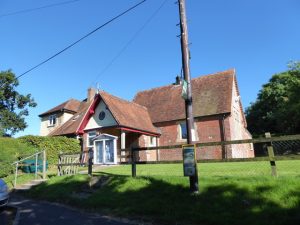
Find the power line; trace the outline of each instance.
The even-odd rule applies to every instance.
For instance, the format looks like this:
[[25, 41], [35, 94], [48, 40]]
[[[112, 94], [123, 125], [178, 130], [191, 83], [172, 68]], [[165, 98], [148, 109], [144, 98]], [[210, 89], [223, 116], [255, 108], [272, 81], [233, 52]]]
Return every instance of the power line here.
[[75, 45], [81, 41], [94, 33], [112, 22], [120, 17], [134, 9], [143, 3], [147, 1], [145, 0], [142, 1], [138, 3], [121, 13], [114, 17], [98, 27], [82, 37], [68, 46], [63, 49], [52, 56], [43, 61], [35, 66], [26, 71], [17, 77], [17, 79], [21, 77], [35, 69], [40, 66], [46, 63], [57, 56], [61, 54]]
[[113, 64], [127, 49], [129, 46], [138, 36], [153, 19], [159, 12], [166, 3], [169, 0], [164, 0], [162, 3], [146, 21], [139, 29], [139, 30], [135, 32], [133, 36], [131, 38], [123, 47], [112, 59], [97, 76], [91, 83], [90, 85], [91, 85], [97, 81], [99, 77], [105, 73]]
[[39, 7], [27, 9], [17, 11], [4, 14], [0, 15], [0, 18], [14, 15], [26, 13], [39, 10], [42, 9], [58, 6], [63, 5], [70, 4], [81, 0], [69, 0], [71, 1], [67, 1], [59, 3], [47, 5]]

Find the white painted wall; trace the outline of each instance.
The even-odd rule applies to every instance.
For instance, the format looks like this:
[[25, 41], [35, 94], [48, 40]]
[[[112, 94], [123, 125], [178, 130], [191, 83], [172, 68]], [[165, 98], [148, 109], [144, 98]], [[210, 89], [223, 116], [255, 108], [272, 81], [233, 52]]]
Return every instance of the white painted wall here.
[[[101, 100], [97, 107], [95, 111], [95, 113], [90, 119], [85, 129], [87, 130], [89, 129], [102, 128], [100, 127], [112, 126], [117, 125], [117, 123], [113, 117], [111, 113], [106, 106], [106, 104]], [[105, 117], [103, 120], [99, 120], [98, 116], [101, 111], [104, 111], [105, 113]]]
[[73, 115], [73, 114], [65, 112], [63, 113], [56, 113], [52, 114], [57, 116], [56, 121], [56, 122], [55, 126], [49, 126], [49, 122], [48, 122], [50, 114], [44, 117], [41, 118], [40, 131], [40, 135], [42, 136], [46, 136], [51, 132], [63, 124], [70, 119]]
[[[231, 128], [230, 126], [231, 140], [239, 140], [251, 138], [251, 137], [250, 133], [248, 136], [248, 132], [245, 127], [246, 125], [244, 121], [244, 114], [240, 106], [241, 106], [241, 99], [239, 95], [234, 81], [233, 82], [232, 105], [230, 120]], [[231, 145], [232, 152], [232, 158], [243, 158], [252, 157], [249, 155], [249, 151], [252, 147], [248, 144], [234, 144], [236, 145]]]

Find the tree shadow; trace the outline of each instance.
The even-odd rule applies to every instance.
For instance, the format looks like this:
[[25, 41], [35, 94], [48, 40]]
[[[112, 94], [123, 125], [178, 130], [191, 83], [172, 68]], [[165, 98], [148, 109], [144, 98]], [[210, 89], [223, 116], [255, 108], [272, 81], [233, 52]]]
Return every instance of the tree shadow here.
[[188, 184], [188, 178], [176, 178], [179, 180], [165, 180], [160, 178], [150, 177], [140, 177], [134, 178], [124, 175], [115, 175], [108, 173], [98, 172], [98, 176], [110, 176], [110, 181], [105, 185], [100, 187], [94, 191], [92, 195], [85, 199], [75, 197], [76, 193], [80, 193], [88, 180], [87, 176], [81, 175], [82, 179], [74, 179], [74, 176], [66, 177], [60, 182], [44, 183], [29, 191], [30, 196], [55, 201], [71, 204], [89, 210], [105, 211], [120, 216], [126, 216], [132, 218], [145, 218], [161, 224], [194, 224], [235, 225], [246, 224], [257, 225], [268, 224], [272, 225], [295, 224], [300, 224], [300, 186], [298, 185], [283, 196], [278, 199], [281, 201], [292, 201], [295, 203], [288, 208], [283, 206], [278, 201], [271, 198], [267, 198], [268, 193], [272, 193], [274, 187], [270, 185], [258, 185], [251, 189], [239, 186], [237, 183], [226, 183], [219, 185], [209, 185], [202, 187], [199, 194], [191, 195], [187, 185], [182, 185], [182, 179], [186, 179], [186, 184]]

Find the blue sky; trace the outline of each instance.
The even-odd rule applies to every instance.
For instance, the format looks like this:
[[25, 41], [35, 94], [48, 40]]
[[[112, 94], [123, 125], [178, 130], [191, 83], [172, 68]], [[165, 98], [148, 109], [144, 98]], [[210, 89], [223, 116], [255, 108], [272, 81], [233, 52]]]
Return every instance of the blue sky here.
[[[71, 98], [82, 100], [86, 97], [86, 88], [95, 87], [99, 82], [100, 88], [114, 95], [131, 100], [138, 91], [169, 84], [174, 82], [175, 76], [180, 73], [181, 64], [180, 41], [177, 36], [180, 28], [175, 25], [179, 22], [178, 7], [173, 0], [166, 1], [162, 8], [156, 12], [165, 0], [148, 0], [139, 7], [97, 32], [67, 51], [40, 67], [20, 78], [19, 92], [24, 94], [31, 93], [38, 105], [36, 108], [30, 110], [30, 115], [26, 120], [29, 126], [24, 132], [20, 132], [17, 136], [29, 134], [39, 134], [40, 119], [38, 115]], [[286, 70], [288, 60], [300, 60], [300, 31], [299, 27], [300, 15], [300, 1], [295, 0], [186, 0], [191, 57], [191, 71], [192, 77], [224, 70], [231, 68], [236, 68], [238, 82], [243, 106], [246, 107], [255, 100], [258, 92], [263, 84], [267, 82], [273, 74]], [[17, 76], [59, 51], [89, 32], [139, 1], [133, 0], [79, 0], [71, 3], [8, 16], [7, 14], [21, 10], [42, 7], [47, 5], [65, 2], [67, 0], [0, 0], [0, 26], [1, 30], [0, 41], [0, 70], [12, 69]]]

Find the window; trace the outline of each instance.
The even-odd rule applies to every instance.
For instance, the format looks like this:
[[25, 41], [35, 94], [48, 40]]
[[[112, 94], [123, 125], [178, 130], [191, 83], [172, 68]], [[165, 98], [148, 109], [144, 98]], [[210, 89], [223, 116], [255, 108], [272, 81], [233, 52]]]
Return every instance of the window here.
[[187, 131], [186, 122], [184, 122], [186, 121], [182, 122], [178, 125], [180, 125], [180, 138], [183, 139], [187, 139]]
[[88, 134], [87, 145], [89, 147], [93, 147], [93, 140], [96, 136], [96, 132], [94, 130], [93, 132], [89, 132]]
[[52, 115], [48, 117], [48, 126], [55, 126], [56, 122], [56, 115]]
[[156, 137], [150, 136], [149, 139], [150, 137], [149, 142], [149, 146], [156, 146]]

